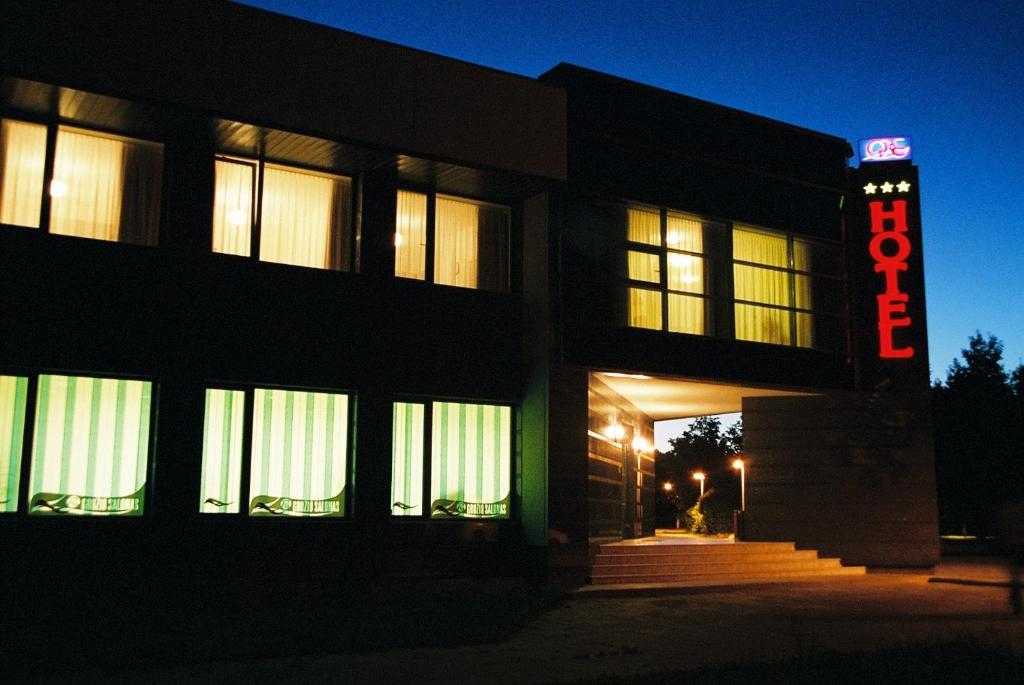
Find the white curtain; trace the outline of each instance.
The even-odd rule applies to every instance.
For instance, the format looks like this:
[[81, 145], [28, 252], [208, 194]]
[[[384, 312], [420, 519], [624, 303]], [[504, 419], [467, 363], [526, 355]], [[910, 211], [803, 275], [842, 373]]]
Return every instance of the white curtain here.
[[434, 283], [472, 288], [476, 288], [478, 281], [478, 243], [479, 207], [474, 203], [437, 196], [436, 203], [434, 265]]
[[[795, 306], [800, 309], [813, 310], [813, 289], [811, 276], [798, 273], [795, 276]], [[793, 240], [793, 256], [794, 268], [799, 272], [811, 272], [813, 246], [805, 241], [799, 240]], [[812, 347], [814, 342], [813, 335], [813, 319], [811, 314], [796, 313], [796, 345], [802, 347]]]
[[215, 188], [213, 230], [213, 252], [247, 256], [251, 253], [250, 243], [254, 211], [253, 198], [255, 175], [255, 162], [244, 162], [218, 159], [215, 163]]
[[702, 253], [702, 222], [694, 218], [669, 212], [666, 219], [667, 227], [666, 243], [668, 248], [697, 253]]
[[628, 265], [628, 275], [629, 279], [642, 281], [656, 284], [660, 283], [660, 278], [659, 255], [655, 253], [651, 253], [635, 251], [628, 251], [627, 257]]
[[629, 326], [662, 330], [662, 292], [655, 290], [649, 290], [637, 288], [629, 288]]
[[28, 227], [38, 227], [44, 174], [47, 130], [46, 126], [4, 119], [0, 124], [0, 193], [0, 223]]
[[[779, 307], [812, 309], [812, 285], [810, 276], [792, 273], [793, 268], [799, 271], [810, 270], [811, 246], [804, 241], [794, 241], [792, 267], [786, 238], [754, 231], [737, 229], [733, 233], [733, 255], [735, 259], [777, 268], [769, 268], [740, 264], [734, 264], [734, 290], [736, 299]], [[736, 338], [746, 340], [809, 347], [813, 346], [813, 323], [811, 315], [784, 309], [736, 303], [735, 311]], [[794, 286], [792, 293], [789, 286], [792, 278]]]
[[634, 242], [638, 242], [661, 247], [660, 213], [654, 211], [632, 208], [628, 208], [627, 213], [627, 240]]
[[399, 277], [425, 280], [426, 237], [427, 227], [427, 196], [421, 193], [399, 190], [397, 196], [396, 223], [394, 240], [395, 248], [395, 275]]
[[124, 143], [118, 140], [61, 129], [58, 136], [54, 164], [54, 175], [50, 186], [51, 204], [50, 231], [53, 233], [106, 240], [117, 241], [119, 235], [122, 197], [122, 168], [124, 160]]
[[697, 334], [704, 334], [704, 311], [705, 303], [704, 298], [673, 293], [668, 293], [668, 331], [675, 332]]
[[319, 175], [267, 165], [264, 173], [261, 221], [260, 260], [302, 266], [333, 269], [338, 268], [338, 238], [336, 231], [335, 212], [342, 209], [333, 207], [337, 180]]
[[703, 276], [704, 268], [703, 258], [681, 253], [669, 252], [667, 256], [668, 274], [667, 282], [669, 290], [683, 291], [698, 294], [703, 294], [704, 290]]

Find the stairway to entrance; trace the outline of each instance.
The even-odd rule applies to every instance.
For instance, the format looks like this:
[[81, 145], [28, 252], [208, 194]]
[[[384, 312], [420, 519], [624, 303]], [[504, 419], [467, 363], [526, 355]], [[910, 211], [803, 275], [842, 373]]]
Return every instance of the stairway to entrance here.
[[592, 567], [591, 584], [605, 586], [647, 584], [696, 585], [730, 584], [763, 581], [800, 580], [831, 576], [864, 575], [865, 567], [843, 567], [836, 558], [820, 558], [815, 550], [797, 550], [792, 542], [735, 542], [730, 539], [674, 538], [653, 537], [602, 544]]

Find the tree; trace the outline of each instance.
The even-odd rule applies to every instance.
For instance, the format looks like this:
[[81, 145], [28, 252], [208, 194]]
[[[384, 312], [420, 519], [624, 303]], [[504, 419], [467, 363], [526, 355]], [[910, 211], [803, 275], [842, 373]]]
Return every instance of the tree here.
[[708, 487], [700, 508], [710, 532], [724, 532], [731, 529], [731, 510], [739, 505], [739, 483], [730, 466], [731, 458], [742, 451], [742, 422], [738, 421], [723, 430], [720, 418], [713, 416], [698, 417], [678, 438], [669, 438], [670, 450], [659, 454], [655, 463], [656, 479], [659, 484], [673, 483], [673, 490], [669, 492], [659, 489], [658, 511], [663, 522], [668, 525], [680, 506], [684, 512], [698, 500], [699, 486], [692, 478], [693, 473], [699, 471], [706, 475]]
[[977, 331], [961, 354], [961, 359], [954, 359], [948, 369], [945, 383], [936, 382], [932, 388], [936, 465], [941, 525], [945, 532], [966, 531], [977, 534], [986, 534], [994, 531], [996, 515], [1002, 502], [1019, 498], [1024, 487], [1024, 456], [1021, 452], [1022, 426], [1020, 392], [1022, 371], [1020, 366], [1008, 375], [1002, 364], [1003, 343], [991, 333], [986, 338]]

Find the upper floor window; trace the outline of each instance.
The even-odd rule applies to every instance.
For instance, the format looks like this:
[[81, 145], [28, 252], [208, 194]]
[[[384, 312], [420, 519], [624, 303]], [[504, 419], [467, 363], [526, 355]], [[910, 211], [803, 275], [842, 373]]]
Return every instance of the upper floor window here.
[[397, 200], [395, 242], [395, 276], [430, 281], [439, 284], [500, 292], [509, 292], [509, 236], [510, 208], [456, 197], [399, 190]]
[[706, 317], [707, 303], [704, 235], [708, 222], [696, 217], [671, 210], [628, 208], [627, 213], [627, 275], [630, 282], [628, 289], [628, 325], [635, 327], [705, 335], [707, 327]]
[[261, 261], [334, 270], [349, 270], [351, 261], [351, 182], [348, 178], [249, 159], [219, 156], [215, 162], [215, 190], [213, 228], [213, 252], [246, 256], [258, 254]]
[[[0, 126], [0, 223], [33, 228], [46, 227], [50, 233], [145, 245], [157, 245], [163, 160], [163, 148], [159, 144], [61, 125], [49, 126], [4, 118]], [[48, 145], [50, 136], [55, 136], [54, 145]]]
[[735, 333], [736, 339], [802, 347], [834, 347], [834, 341], [817, 340], [817, 336], [826, 336], [827, 317], [841, 314], [841, 287], [838, 250], [831, 246], [747, 226], [735, 225], [732, 233]]

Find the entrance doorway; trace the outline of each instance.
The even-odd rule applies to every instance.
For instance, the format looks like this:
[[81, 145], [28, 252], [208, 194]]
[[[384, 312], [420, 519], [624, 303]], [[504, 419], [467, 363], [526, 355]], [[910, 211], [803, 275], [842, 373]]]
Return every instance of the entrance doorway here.
[[589, 537], [592, 545], [625, 539], [634, 539], [656, 535], [656, 491], [665, 484], [658, 482], [655, 467], [655, 422], [670, 419], [692, 418], [741, 411], [743, 397], [795, 395], [808, 394], [800, 391], [734, 385], [616, 372], [590, 372], [588, 387], [588, 511]]

